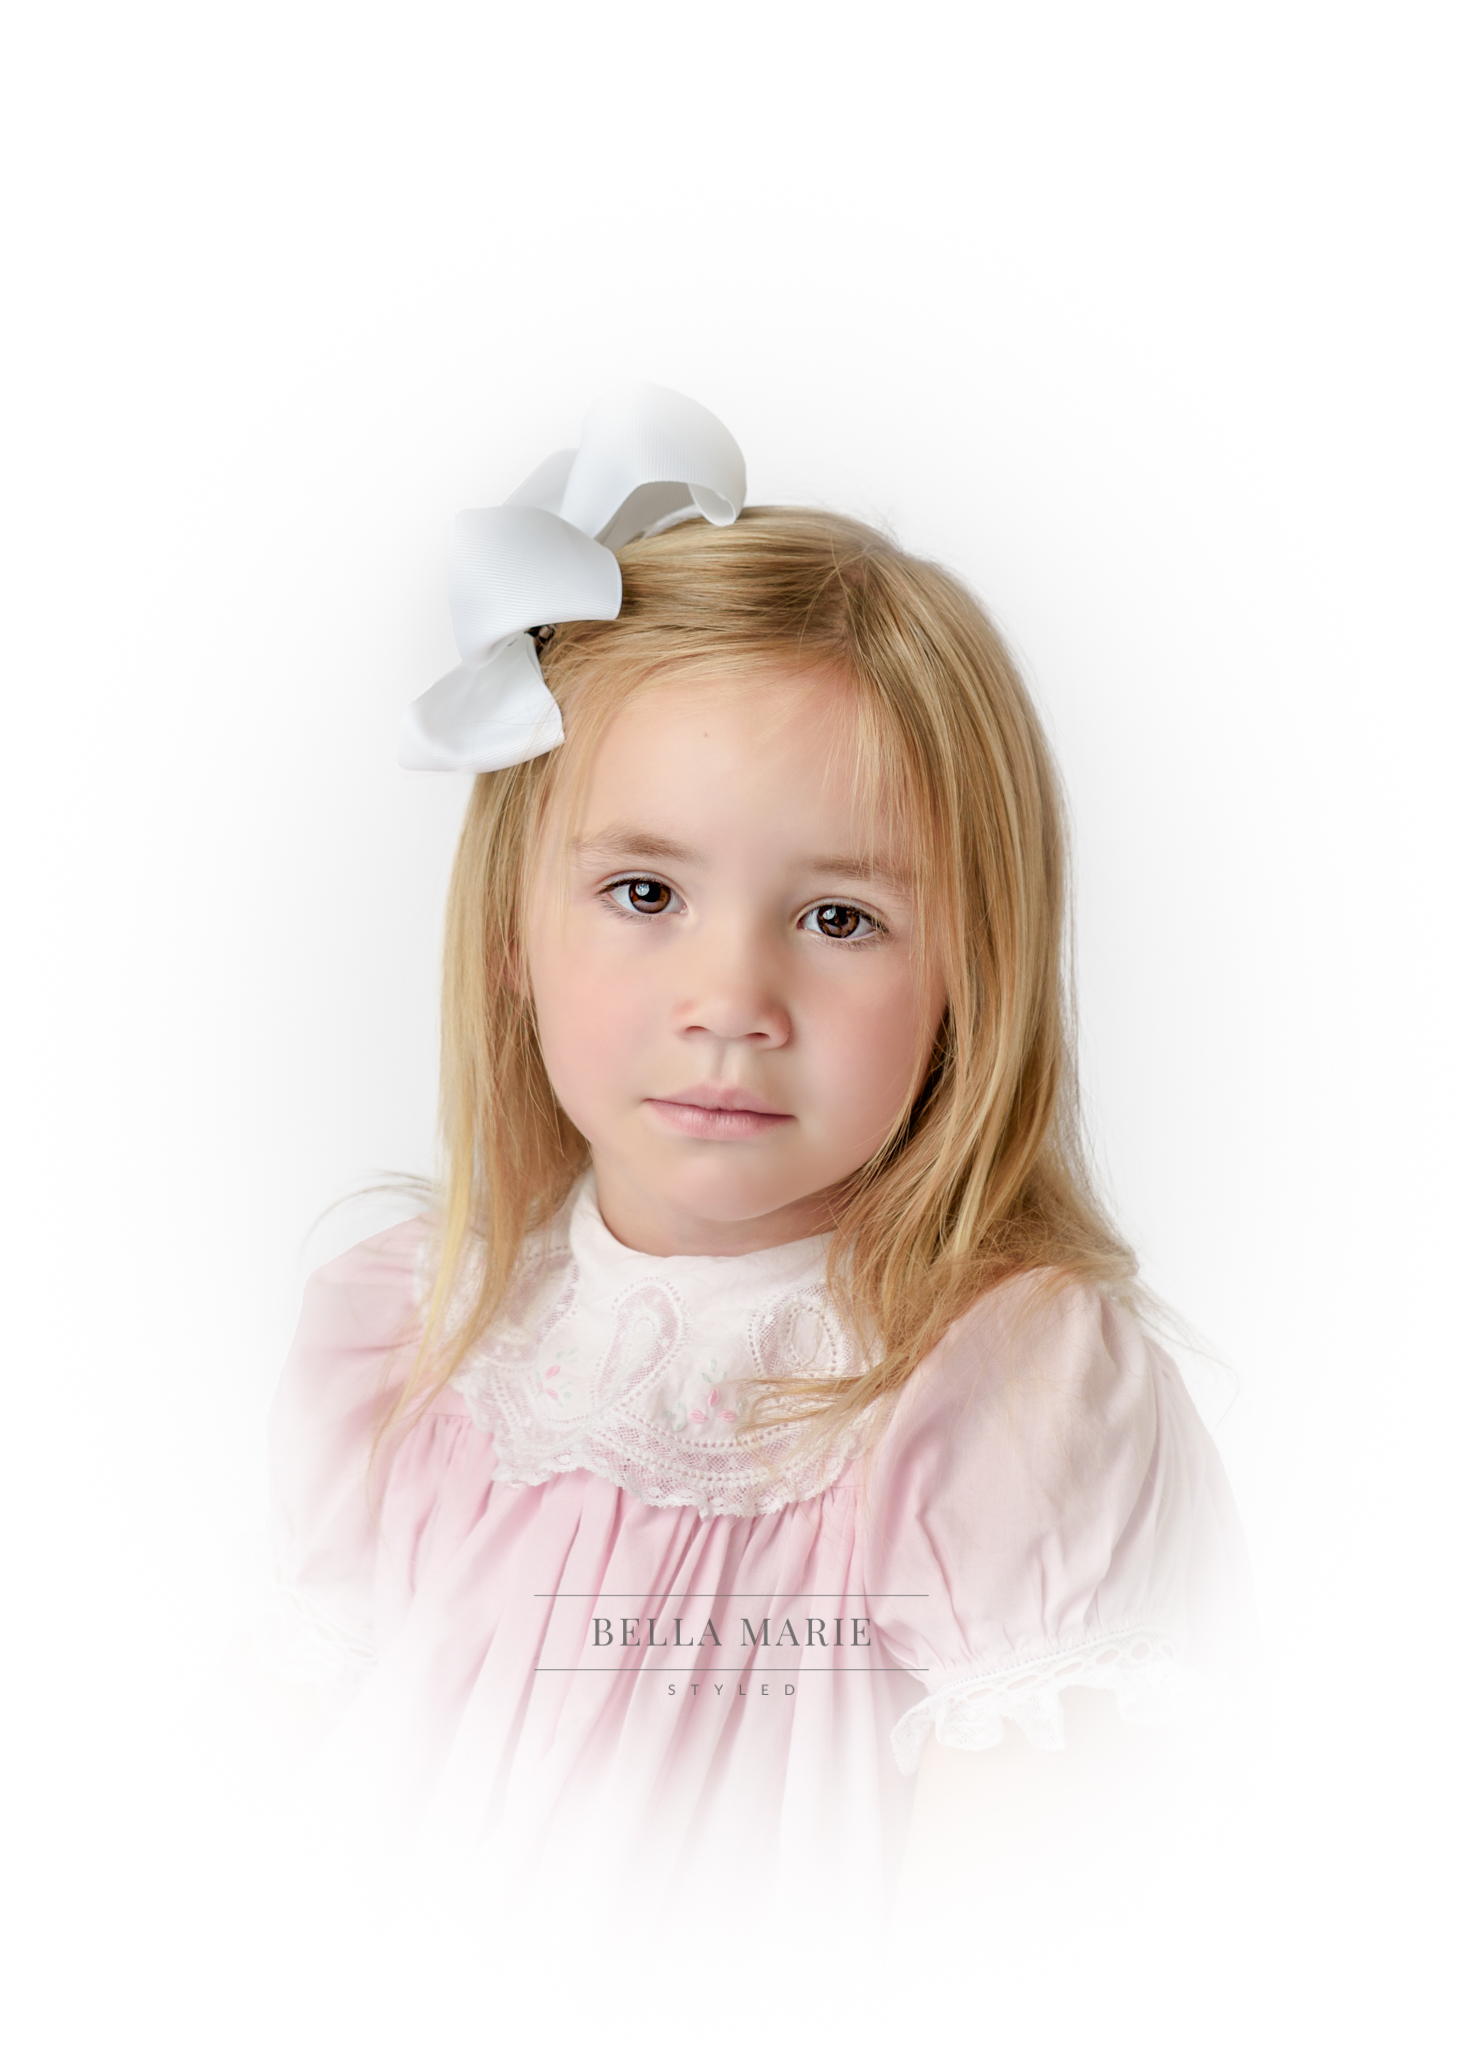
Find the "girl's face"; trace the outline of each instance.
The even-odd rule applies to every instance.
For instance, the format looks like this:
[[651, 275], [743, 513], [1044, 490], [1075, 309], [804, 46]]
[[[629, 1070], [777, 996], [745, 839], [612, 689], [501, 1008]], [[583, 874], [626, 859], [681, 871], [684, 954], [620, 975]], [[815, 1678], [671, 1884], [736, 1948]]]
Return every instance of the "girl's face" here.
[[642, 690], [616, 715], [597, 750], [564, 875], [560, 820], [550, 816], [526, 905], [525, 954], [544, 1060], [558, 1099], [592, 1150], [602, 1217], [620, 1241], [650, 1254], [731, 1254], [794, 1240], [830, 1228], [829, 1193], [879, 1150], [927, 1070], [946, 995], [936, 970], [917, 970], [910, 882], [882, 806], [860, 806], [853, 773], [851, 702], [840, 677], [771, 671], [753, 682], [667, 681]]

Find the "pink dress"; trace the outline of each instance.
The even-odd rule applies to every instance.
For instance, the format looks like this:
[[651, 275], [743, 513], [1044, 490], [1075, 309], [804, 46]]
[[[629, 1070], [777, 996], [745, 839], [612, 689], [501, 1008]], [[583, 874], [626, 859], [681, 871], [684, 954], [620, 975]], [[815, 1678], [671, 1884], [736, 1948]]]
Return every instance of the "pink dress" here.
[[422, 1218], [372, 1238], [313, 1277], [271, 1422], [282, 1603], [274, 1654], [293, 1675], [327, 1682], [342, 1708], [317, 1770], [376, 1825], [484, 1854], [528, 1882], [562, 1869], [623, 1868], [629, 1847], [647, 1874], [753, 1867], [786, 1894], [869, 1900], [899, 1857], [924, 1742], [974, 1749], [997, 1743], [1008, 1720], [1039, 1746], [1061, 1746], [1063, 1686], [1106, 1686], [1127, 1720], [1165, 1721], [1188, 1690], [1226, 1672], [1245, 1602], [1244, 1557], [1219, 1459], [1174, 1366], [1127, 1314], [1090, 1288], [1009, 1282], [969, 1312], [921, 1366], [872, 1450], [856, 1431], [819, 1454], [795, 1426], [737, 1432], [741, 1380], [752, 1374], [857, 1372], [860, 1364], [825, 1295], [825, 1238], [734, 1258], [650, 1257], [625, 1248], [606, 1231], [587, 1177], [555, 1225], [526, 1248], [515, 1300], [367, 1490], [371, 1437], [417, 1327], [432, 1241]]

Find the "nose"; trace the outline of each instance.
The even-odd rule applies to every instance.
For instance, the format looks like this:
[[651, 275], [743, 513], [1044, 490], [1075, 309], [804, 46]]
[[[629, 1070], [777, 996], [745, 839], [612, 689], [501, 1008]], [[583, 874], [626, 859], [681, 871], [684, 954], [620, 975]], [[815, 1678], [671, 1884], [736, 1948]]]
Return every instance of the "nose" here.
[[793, 1027], [774, 949], [760, 943], [752, 932], [732, 932], [722, 925], [706, 931], [683, 965], [682, 988], [673, 1005], [672, 1026], [679, 1034], [752, 1045], [761, 1050], [776, 1049], [788, 1043]]

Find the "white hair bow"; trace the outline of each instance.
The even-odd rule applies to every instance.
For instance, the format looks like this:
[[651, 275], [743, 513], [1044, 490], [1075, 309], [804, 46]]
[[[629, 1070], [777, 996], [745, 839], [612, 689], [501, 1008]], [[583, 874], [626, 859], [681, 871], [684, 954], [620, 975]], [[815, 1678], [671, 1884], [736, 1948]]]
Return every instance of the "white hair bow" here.
[[452, 625], [462, 663], [408, 707], [399, 753], [401, 766], [417, 769], [490, 771], [548, 752], [564, 739], [558, 706], [544, 684], [531, 629], [575, 620], [615, 618], [621, 607], [621, 575], [613, 549], [653, 529], [698, 513], [717, 526], [733, 523], [745, 502], [745, 466], [738, 446], [717, 418], [694, 401], [660, 387], [639, 386], [606, 395], [584, 420], [579, 448], [550, 456], [500, 507], [459, 513], [455, 523], [449, 580]]

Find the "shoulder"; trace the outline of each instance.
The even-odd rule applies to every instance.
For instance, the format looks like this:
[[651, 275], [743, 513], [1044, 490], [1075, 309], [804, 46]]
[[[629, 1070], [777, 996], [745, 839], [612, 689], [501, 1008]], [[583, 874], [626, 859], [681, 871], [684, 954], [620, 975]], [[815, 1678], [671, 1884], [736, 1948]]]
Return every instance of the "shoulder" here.
[[1053, 1401], [1082, 1407], [1105, 1398], [1114, 1388], [1147, 1372], [1146, 1341], [1134, 1314], [1096, 1285], [1046, 1268], [1016, 1276], [987, 1293], [956, 1321], [924, 1365], [931, 1382], [968, 1386], [977, 1381], [1034, 1404]]
[[371, 1431], [398, 1375], [405, 1370], [420, 1317], [418, 1273], [430, 1242], [430, 1220], [422, 1215], [373, 1236], [315, 1271], [305, 1285], [300, 1318], [271, 1413], [271, 1433], [278, 1447], [316, 1439], [324, 1422], [356, 1432]]
[[1163, 1410], [1182, 1389], [1170, 1364], [1127, 1309], [1091, 1285], [1046, 1271], [1019, 1276], [990, 1292], [957, 1321], [914, 1374], [895, 1407], [879, 1455], [888, 1481], [938, 1488], [976, 1463], [985, 1486], [1004, 1493], [1035, 1489], [1055, 1506], [1115, 1467], [1141, 1469], [1151, 1457]]
[[373, 1446], [412, 1353], [417, 1317], [416, 1271], [430, 1229], [426, 1218], [417, 1218], [370, 1238], [317, 1270], [306, 1284], [298, 1327], [269, 1414], [269, 1454], [277, 1581], [275, 1605], [259, 1646], [266, 1661], [289, 1677], [320, 1677], [344, 1684], [358, 1680], [370, 1656], [377, 1529], [367, 1489]]
[[955, 1747], [982, 1747], [999, 1739], [1001, 1718], [1015, 1718], [1041, 1747], [1062, 1742], [1057, 1695], [1066, 1684], [1110, 1686], [1126, 1719], [1162, 1718], [1171, 1712], [1178, 1671], [1220, 1676], [1231, 1668], [1246, 1631], [1248, 1568], [1220, 1460], [1172, 1362], [1128, 1309], [1092, 1286], [1039, 1272], [995, 1289], [954, 1325], [905, 1387], [871, 1469], [868, 1533], [875, 1583], [892, 1591], [880, 1632], [925, 1675], [932, 1694], [896, 1743], [907, 1769], [930, 1727]]
[[993, 1626], [1000, 1640], [1057, 1646], [1079, 1633], [1181, 1614], [1216, 1537], [1233, 1535], [1232, 1507], [1217, 1454], [1172, 1362], [1127, 1309], [1091, 1286], [1037, 1273], [994, 1290], [955, 1325], [907, 1385], [871, 1464], [870, 1534], [886, 1573], [897, 1573], [952, 1604], [970, 1641]]
[[357, 1334], [367, 1339], [388, 1335], [391, 1329], [411, 1321], [420, 1291], [418, 1279], [430, 1242], [430, 1219], [422, 1214], [371, 1237], [314, 1271], [305, 1285], [301, 1327], [320, 1326], [344, 1337]]

